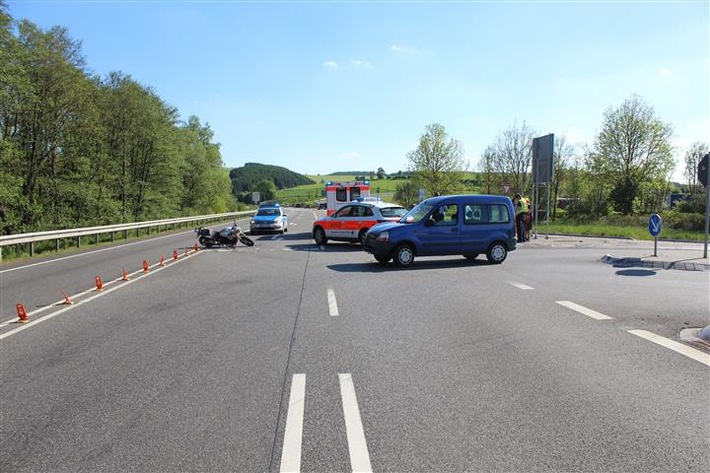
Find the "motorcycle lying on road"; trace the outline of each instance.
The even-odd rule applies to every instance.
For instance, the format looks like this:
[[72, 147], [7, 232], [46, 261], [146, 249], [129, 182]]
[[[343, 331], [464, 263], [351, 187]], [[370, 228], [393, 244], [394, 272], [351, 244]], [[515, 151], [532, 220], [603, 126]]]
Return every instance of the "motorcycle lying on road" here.
[[213, 246], [222, 246], [235, 247], [238, 241], [247, 246], [253, 246], [254, 242], [238, 227], [235, 220], [232, 226], [227, 227], [219, 231], [215, 231], [204, 227], [200, 227], [194, 230], [198, 236], [198, 242], [202, 247], [209, 248]]

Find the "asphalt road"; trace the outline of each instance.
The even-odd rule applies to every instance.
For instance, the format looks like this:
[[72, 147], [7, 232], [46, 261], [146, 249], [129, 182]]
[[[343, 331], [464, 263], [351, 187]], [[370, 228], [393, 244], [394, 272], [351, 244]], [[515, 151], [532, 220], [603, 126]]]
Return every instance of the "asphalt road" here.
[[[192, 252], [172, 262], [172, 248], [192, 248], [195, 233], [179, 234], [146, 243], [27, 268], [3, 267], [0, 339], [0, 471], [663, 471], [706, 471], [710, 456], [710, 355], [678, 341], [681, 329], [709, 324], [708, 272], [620, 269], [600, 261], [608, 247], [589, 245], [556, 247], [525, 243], [500, 266], [458, 257], [419, 258], [407, 270], [379, 264], [356, 245], [334, 243], [320, 249], [308, 234], [315, 212], [290, 208], [291, 228], [285, 236], [257, 236], [254, 248]], [[114, 282], [100, 292], [92, 290], [94, 275], [113, 272], [116, 279], [126, 265], [132, 280]], [[12, 323], [15, 300], [21, 295], [33, 312], [30, 324]], [[155, 263], [162, 253], [169, 261], [141, 272], [142, 258]], [[71, 306], [56, 303], [63, 287], [75, 301]]]

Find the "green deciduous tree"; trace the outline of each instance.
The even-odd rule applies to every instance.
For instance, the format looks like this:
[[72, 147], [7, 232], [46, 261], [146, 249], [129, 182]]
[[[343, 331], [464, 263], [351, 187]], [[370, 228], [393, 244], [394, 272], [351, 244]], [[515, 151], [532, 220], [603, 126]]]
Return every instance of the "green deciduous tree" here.
[[605, 114], [601, 130], [595, 141], [589, 164], [591, 170], [596, 177], [599, 185], [608, 184], [610, 190], [609, 195], [614, 209], [626, 215], [634, 213], [634, 201], [639, 195], [643, 182], [659, 179], [666, 179], [673, 168], [672, 148], [670, 142], [672, 131], [671, 126], [660, 121], [656, 116], [653, 108], [644, 101], [640, 96], [634, 95], [617, 108], [609, 108]]
[[275, 198], [277, 188], [273, 181], [269, 179], [263, 179], [255, 186], [253, 190], [259, 192], [260, 194], [261, 201], [265, 201], [272, 200]]
[[494, 185], [494, 181], [506, 181], [511, 184], [515, 192], [528, 193], [530, 183], [529, 174], [532, 158], [532, 141], [536, 133], [524, 121], [521, 126], [515, 123], [501, 133], [494, 144], [488, 146], [482, 158], [481, 165], [487, 188], [500, 186], [503, 182], [499, 182]]
[[416, 186], [425, 189], [427, 195], [446, 194], [455, 192], [461, 188], [461, 183], [468, 164], [462, 159], [463, 147], [459, 141], [448, 136], [443, 125], [437, 124], [427, 125], [425, 133], [421, 135], [418, 148], [408, 153], [409, 169], [413, 174], [413, 179]]
[[408, 208], [416, 204], [418, 200], [418, 188], [413, 181], [409, 180], [399, 184], [395, 187], [395, 191], [393, 200], [403, 206]]

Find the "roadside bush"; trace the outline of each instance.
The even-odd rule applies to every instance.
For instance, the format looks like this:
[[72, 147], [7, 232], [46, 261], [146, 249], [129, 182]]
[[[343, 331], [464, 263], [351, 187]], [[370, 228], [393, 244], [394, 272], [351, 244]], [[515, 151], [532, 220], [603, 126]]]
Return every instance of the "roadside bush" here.
[[562, 218], [565, 221], [586, 222], [596, 220], [610, 213], [609, 202], [594, 199], [596, 200], [582, 200], [571, 203], [566, 207], [566, 211]]
[[662, 218], [664, 227], [685, 231], [698, 232], [704, 232], [705, 221], [705, 217], [704, 213], [691, 213], [681, 212], [680, 209], [667, 211], [660, 214]]
[[677, 207], [677, 211], [681, 213], [693, 213], [704, 214], [706, 206], [706, 195], [703, 193], [695, 193], [685, 200], [678, 202]]

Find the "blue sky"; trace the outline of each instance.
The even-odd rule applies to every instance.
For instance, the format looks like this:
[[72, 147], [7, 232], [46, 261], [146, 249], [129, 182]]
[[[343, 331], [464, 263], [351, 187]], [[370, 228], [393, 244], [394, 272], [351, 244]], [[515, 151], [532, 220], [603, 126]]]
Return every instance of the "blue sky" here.
[[[473, 171], [483, 150], [506, 129], [524, 121], [541, 135], [552, 133], [580, 146], [592, 144], [608, 107], [616, 108], [635, 93], [651, 104], [660, 120], [673, 124], [679, 162], [692, 141], [710, 142], [709, 1], [677, 2], [533, 2], [279, 1], [66, 1], [8, 0], [10, 14], [17, 19], [25, 18], [44, 28], [62, 24], [81, 45], [90, 70], [102, 76], [120, 70], [153, 89], [167, 104], [177, 107], [183, 119], [195, 114], [213, 129], [226, 166], [235, 168], [249, 161], [282, 166], [307, 175], [349, 170], [384, 170], [391, 173], [408, 169], [407, 153], [415, 149], [427, 124], [439, 123], [462, 144]], [[674, 177], [680, 181], [684, 165], [679, 164]]]

